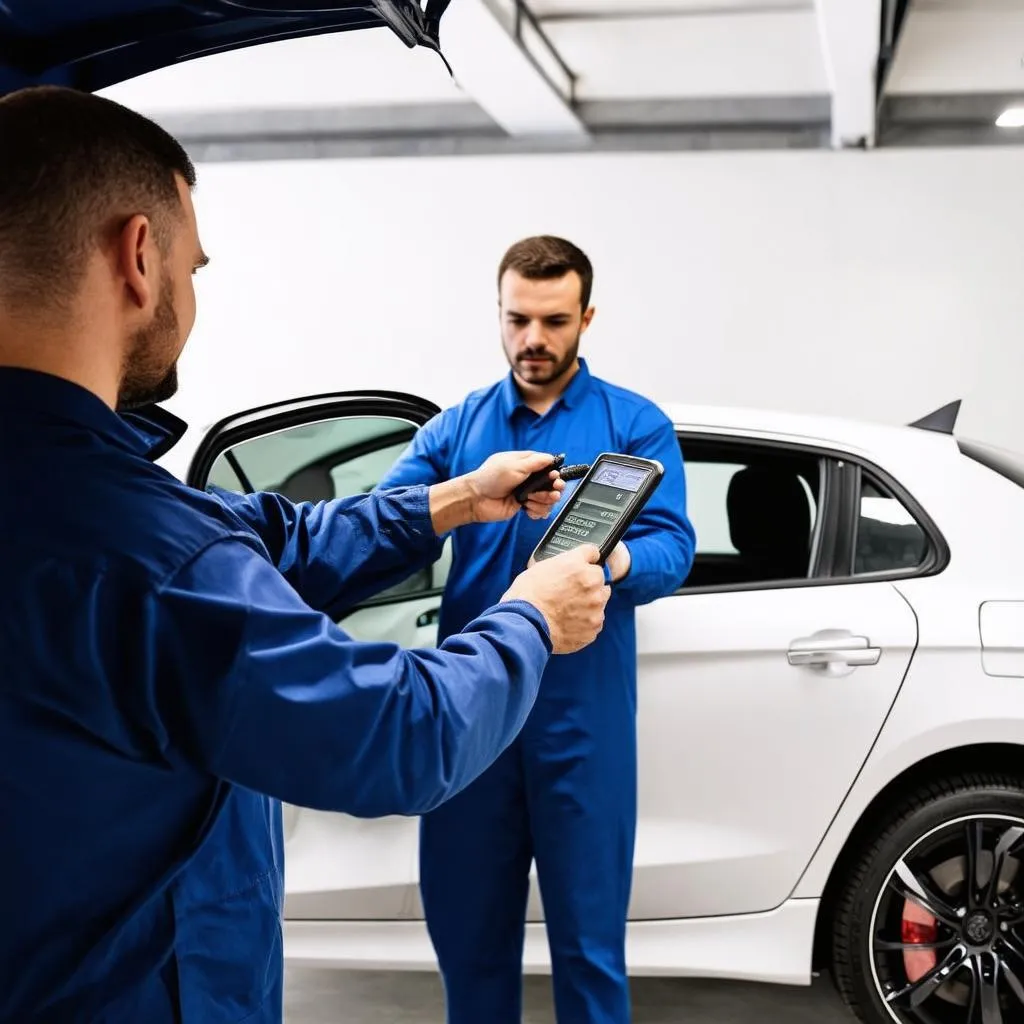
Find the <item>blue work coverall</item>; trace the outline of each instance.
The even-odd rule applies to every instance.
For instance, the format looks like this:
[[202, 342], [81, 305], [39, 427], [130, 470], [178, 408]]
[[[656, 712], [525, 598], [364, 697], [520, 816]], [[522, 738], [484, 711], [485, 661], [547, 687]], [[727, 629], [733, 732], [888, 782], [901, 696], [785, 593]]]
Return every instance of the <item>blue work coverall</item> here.
[[[666, 467], [662, 483], [625, 537], [633, 561], [628, 575], [613, 586], [603, 630], [594, 643], [576, 654], [551, 659], [537, 701], [521, 735], [480, 779], [422, 820], [420, 850], [421, 890], [429, 929], [445, 984], [449, 1024], [511, 1024], [520, 1020], [522, 948], [530, 862], [536, 860], [552, 959], [556, 1010], [560, 1024], [624, 1024], [631, 1016], [624, 953], [636, 818], [636, 647], [634, 607], [676, 591], [689, 573], [696, 539], [687, 516], [683, 459], [671, 422], [651, 401], [591, 376], [584, 359], [554, 407], [541, 417], [525, 406], [511, 376], [449, 408], [425, 425], [380, 487], [438, 482], [453, 477], [498, 451], [525, 449], [567, 454], [567, 463], [590, 462], [603, 451], [657, 459]], [[440, 612], [439, 639], [455, 634], [493, 601], [522, 569], [549, 523], [518, 516], [508, 523], [466, 525], [453, 532], [453, 560]]]
[[409, 652], [387, 643], [355, 643], [331, 621], [339, 612], [436, 558], [442, 542], [434, 533], [424, 486], [310, 506], [269, 495], [213, 495], [189, 488], [150, 461], [171, 445], [183, 426], [161, 410], [120, 417], [78, 385], [41, 373], [0, 368], [0, 879], [0, 1020], [6, 1024], [269, 1024], [282, 1020], [282, 827], [279, 801], [366, 816], [424, 813], [469, 783], [513, 740], [529, 713], [551, 650], [545, 621], [531, 605], [515, 601], [487, 610], [437, 651]]

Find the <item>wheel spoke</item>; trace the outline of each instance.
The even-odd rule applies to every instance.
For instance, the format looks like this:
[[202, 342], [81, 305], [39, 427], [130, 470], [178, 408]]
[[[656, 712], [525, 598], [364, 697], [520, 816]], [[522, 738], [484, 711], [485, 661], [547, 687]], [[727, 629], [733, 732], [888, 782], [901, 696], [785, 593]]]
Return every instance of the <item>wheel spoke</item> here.
[[874, 946], [877, 952], [917, 952], [945, 950], [954, 945], [958, 940], [954, 937], [950, 937], [944, 940], [924, 943], [900, 942], [876, 939]]
[[1004, 940], [1000, 946], [1001, 969], [1008, 986], [1013, 992], [1020, 1004], [1024, 1005], [1024, 953], [1015, 942]]
[[969, 912], [980, 905], [979, 895], [984, 890], [980, 877], [981, 855], [984, 849], [984, 837], [982, 821], [972, 820], [965, 825], [965, 840], [966, 858], [964, 878], [965, 897], [964, 902]]
[[1024, 835], [1024, 828], [1017, 826], [1011, 826], [1005, 830], [999, 838], [994, 848], [992, 870], [985, 896], [985, 900], [989, 906], [994, 905], [998, 892], [998, 885], [1008, 856], [1012, 855]]
[[999, 965], [997, 959], [990, 954], [981, 954], [972, 958], [972, 972], [974, 980], [974, 987], [978, 994], [977, 1004], [980, 1008], [980, 1024], [1003, 1024], [1003, 1017], [1000, 1005], [998, 984], [999, 976]]
[[959, 918], [956, 912], [942, 897], [937, 894], [929, 883], [916, 875], [902, 858], [895, 866], [893, 875], [890, 876], [889, 885], [903, 898], [915, 902], [933, 916], [951, 928], [959, 929]]
[[965, 1024], [981, 1024], [980, 1017], [980, 988], [976, 981], [977, 969], [977, 965], [972, 961], [970, 962], [972, 977], [969, 998], [965, 1020]]
[[964, 958], [966, 951], [963, 945], [959, 944], [948, 953], [938, 965], [920, 979], [889, 995], [886, 1000], [891, 1004], [908, 1009], [915, 1009], [919, 1006], [961, 968], [968, 962]]

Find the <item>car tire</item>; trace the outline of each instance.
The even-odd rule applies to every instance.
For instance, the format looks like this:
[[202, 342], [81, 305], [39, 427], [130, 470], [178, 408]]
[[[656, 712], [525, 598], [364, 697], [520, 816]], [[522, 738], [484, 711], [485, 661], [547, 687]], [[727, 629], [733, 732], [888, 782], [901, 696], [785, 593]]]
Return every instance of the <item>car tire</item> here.
[[[995, 774], [971, 773], [945, 778], [902, 798], [878, 818], [862, 848], [848, 861], [832, 917], [832, 975], [845, 1004], [862, 1020], [874, 1024], [965, 1024], [1024, 1021], [1024, 778]], [[972, 862], [976, 884], [967, 891]], [[993, 881], [993, 867], [998, 856], [1000, 869]]]

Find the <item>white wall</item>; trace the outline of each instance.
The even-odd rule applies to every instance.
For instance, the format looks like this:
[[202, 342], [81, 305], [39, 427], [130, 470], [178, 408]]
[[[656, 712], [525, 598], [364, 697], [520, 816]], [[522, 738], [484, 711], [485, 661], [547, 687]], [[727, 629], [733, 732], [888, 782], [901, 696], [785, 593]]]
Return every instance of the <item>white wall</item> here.
[[[584, 347], [595, 372], [659, 399], [763, 406], [903, 422], [962, 396], [962, 431], [1023, 449], [1024, 201], [1024, 149], [1006, 150], [735, 153], [474, 158], [218, 165], [202, 166], [196, 199], [203, 241], [213, 260], [199, 280], [200, 318], [182, 364], [182, 391], [172, 406], [196, 427], [238, 407], [325, 390], [377, 387], [421, 393], [443, 404], [505, 372], [497, 334], [494, 271], [505, 245], [528, 232], [561, 232], [581, 244], [595, 261], [598, 314]], [[199, 439], [193, 428], [173, 468]]]

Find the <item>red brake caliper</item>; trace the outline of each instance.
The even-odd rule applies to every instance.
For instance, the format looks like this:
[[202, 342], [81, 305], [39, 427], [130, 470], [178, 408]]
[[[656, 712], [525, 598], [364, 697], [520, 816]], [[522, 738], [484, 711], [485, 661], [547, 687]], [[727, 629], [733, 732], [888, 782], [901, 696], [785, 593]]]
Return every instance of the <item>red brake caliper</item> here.
[[[901, 927], [902, 943], [909, 945], [923, 945], [937, 942], [938, 931], [936, 918], [915, 902], [907, 900], [904, 905]], [[938, 961], [937, 951], [933, 949], [916, 950], [908, 949], [903, 954], [905, 971], [909, 982], [914, 983], [934, 968]]]

